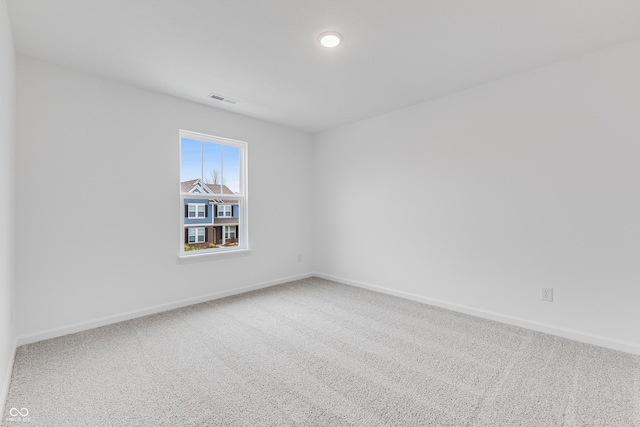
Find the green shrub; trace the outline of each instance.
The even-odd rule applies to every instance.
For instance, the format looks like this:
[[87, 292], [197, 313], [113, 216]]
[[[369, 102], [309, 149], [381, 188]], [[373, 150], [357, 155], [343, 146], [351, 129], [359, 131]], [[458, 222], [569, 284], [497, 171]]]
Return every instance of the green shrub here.
[[189, 245], [185, 244], [184, 247], [184, 251], [189, 251], [190, 249]]
[[216, 248], [217, 246], [215, 244], [211, 243], [209, 244], [209, 248]]

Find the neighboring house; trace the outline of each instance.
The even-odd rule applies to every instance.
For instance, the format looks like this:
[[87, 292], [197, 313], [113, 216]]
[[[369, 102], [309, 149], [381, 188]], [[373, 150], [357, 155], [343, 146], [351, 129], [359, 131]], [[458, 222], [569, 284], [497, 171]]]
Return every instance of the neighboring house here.
[[212, 199], [192, 198], [184, 197], [184, 244], [192, 246], [205, 247], [212, 243], [217, 245], [238, 243], [239, 206], [236, 200], [225, 200], [223, 194], [235, 194], [225, 185], [206, 184], [199, 179], [181, 182], [181, 193], [196, 194], [212, 194]]

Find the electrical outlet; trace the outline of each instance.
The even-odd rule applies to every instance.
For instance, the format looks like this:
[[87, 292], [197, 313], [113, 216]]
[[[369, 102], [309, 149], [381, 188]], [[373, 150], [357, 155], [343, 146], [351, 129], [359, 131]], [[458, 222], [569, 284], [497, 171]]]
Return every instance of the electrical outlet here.
[[541, 289], [541, 300], [549, 302], [553, 302], [553, 288], [543, 287]]

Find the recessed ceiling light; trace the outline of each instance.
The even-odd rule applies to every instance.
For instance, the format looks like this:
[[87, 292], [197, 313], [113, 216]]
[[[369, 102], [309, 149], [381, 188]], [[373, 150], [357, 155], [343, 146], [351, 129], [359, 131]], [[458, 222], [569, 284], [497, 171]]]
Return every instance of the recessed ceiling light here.
[[342, 39], [341, 34], [332, 31], [330, 32], [325, 32], [319, 35], [318, 39], [322, 46], [329, 48], [337, 47], [341, 43]]

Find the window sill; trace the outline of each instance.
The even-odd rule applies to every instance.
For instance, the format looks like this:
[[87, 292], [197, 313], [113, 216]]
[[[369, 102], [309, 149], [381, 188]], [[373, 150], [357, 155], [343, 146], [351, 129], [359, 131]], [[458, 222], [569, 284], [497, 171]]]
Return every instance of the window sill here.
[[191, 254], [180, 254], [178, 257], [178, 264], [187, 264], [211, 261], [234, 258], [248, 256], [251, 254], [251, 250], [247, 248], [240, 249], [224, 250], [223, 251], [199, 253]]

